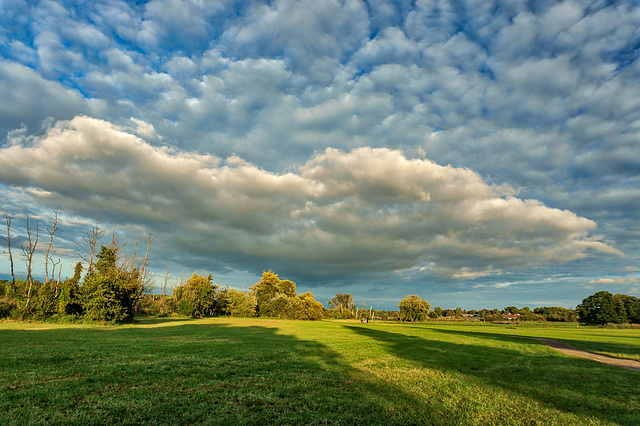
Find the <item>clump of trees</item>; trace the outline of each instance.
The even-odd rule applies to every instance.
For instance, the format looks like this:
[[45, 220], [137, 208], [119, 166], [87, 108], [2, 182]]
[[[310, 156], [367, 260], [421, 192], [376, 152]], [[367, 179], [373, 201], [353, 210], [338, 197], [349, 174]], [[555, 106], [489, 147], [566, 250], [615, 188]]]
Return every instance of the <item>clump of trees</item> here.
[[[80, 256], [86, 266], [86, 270], [81, 261], [76, 264], [73, 277], [62, 280], [61, 273], [62, 265], [60, 259], [54, 259], [52, 250], [56, 233], [61, 231], [59, 212], [56, 210], [50, 227], [46, 229], [48, 237], [43, 248], [39, 220], [34, 221], [27, 215], [24, 242], [20, 247], [27, 274], [25, 278], [15, 276], [12, 244], [12, 217], [6, 216], [7, 234], [3, 238], [6, 242], [11, 268], [11, 281], [7, 280], [0, 289], [0, 317], [12, 317], [17, 319], [60, 320], [77, 318], [109, 322], [132, 321], [139, 302], [148, 285], [145, 272], [150, 244], [152, 240], [150, 235], [144, 261], [137, 261], [134, 254], [130, 259], [120, 259], [119, 253], [122, 248], [115, 229], [109, 246], [101, 245], [100, 238], [105, 231], [100, 229], [97, 220], [94, 228], [77, 244]], [[33, 277], [34, 258], [40, 253], [44, 253], [45, 279], [41, 282]], [[83, 269], [87, 273], [82, 276]]]
[[264, 272], [260, 281], [250, 288], [251, 293], [256, 302], [256, 311], [258, 316], [308, 320], [319, 320], [323, 318], [324, 308], [322, 304], [316, 301], [312, 293], [308, 292], [298, 295], [296, 293], [296, 284], [289, 280], [280, 280], [277, 274], [270, 270]]
[[[73, 277], [61, 280], [61, 260], [53, 258], [54, 235], [62, 230], [57, 209], [51, 225], [47, 230], [48, 236], [43, 246], [39, 223], [26, 217], [26, 231], [22, 238], [21, 253], [27, 272], [27, 278], [15, 277], [12, 244], [12, 216], [6, 216], [6, 236], [1, 236], [6, 243], [11, 269], [11, 280], [0, 280], [0, 318], [7, 317], [23, 320], [33, 319], [37, 320], [76, 319], [95, 321], [118, 322], [132, 321], [136, 312], [161, 315], [176, 314], [191, 317], [200, 317], [216, 315], [233, 316], [269, 316], [283, 318], [318, 320], [323, 318], [325, 309], [310, 292], [297, 295], [295, 282], [281, 279], [271, 271], [264, 272], [261, 280], [246, 292], [214, 284], [212, 276], [194, 274], [185, 281], [174, 287], [171, 295], [167, 294], [169, 270], [161, 287], [161, 295], [152, 294], [150, 281], [147, 276], [147, 267], [150, 245], [154, 238], [149, 234], [143, 260], [136, 257], [137, 239], [131, 257], [122, 256], [122, 248], [127, 244], [121, 242], [114, 227], [110, 245], [100, 244], [106, 230], [100, 228], [98, 221], [77, 244], [77, 252], [82, 261], [77, 263]], [[44, 253], [45, 278], [42, 283], [32, 277], [34, 258], [40, 253]]]
[[620, 324], [640, 324], [640, 299], [630, 295], [618, 294], [614, 295], [607, 291], [600, 291], [584, 299], [576, 309], [580, 322], [584, 324], [591, 325]]
[[337, 293], [334, 298], [328, 301], [329, 310], [327, 310], [326, 316], [336, 319], [348, 319], [357, 318], [358, 308], [353, 299], [352, 295], [347, 293], [345, 294]]

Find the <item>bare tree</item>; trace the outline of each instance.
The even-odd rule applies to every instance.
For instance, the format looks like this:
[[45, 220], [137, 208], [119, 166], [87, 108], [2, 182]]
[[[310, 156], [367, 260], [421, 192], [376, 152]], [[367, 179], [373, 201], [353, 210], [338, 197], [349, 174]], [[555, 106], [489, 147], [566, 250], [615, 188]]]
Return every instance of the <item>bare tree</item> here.
[[7, 241], [7, 246], [9, 255], [12, 281], [11, 282], [12, 288], [15, 289], [15, 284], [14, 265], [12, 253], [11, 248], [11, 239], [10, 235], [11, 225], [12, 219], [10, 215], [6, 215], [7, 237], [3, 237], [1, 238]]
[[151, 242], [155, 240], [155, 236], [153, 239], [152, 236], [153, 231], [151, 231], [148, 236], [148, 241], [147, 245], [144, 259], [142, 264], [140, 276], [140, 282], [143, 282], [146, 278], [147, 271], [146, 270], [148, 262], [148, 256], [151, 243]]
[[61, 261], [59, 258], [57, 262], [56, 261], [55, 263], [53, 259], [50, 259], [53, 265], [52, 268], [52, 281], [54, 278], [55, 272], [55, 268], [58, 264], [58, 274], [57, 283], [55, 284], [59, 285], [61, 280]]
[[100, 237], [104, 234], [105, 230], [101, 230], [99, 227], [99, 214], [96, 219], [96, 223], [94, 227], [77, 243], [78, 250], [78, 254], [82, 260], [88, 264], [88, 269], [86, 270], [90, 273], [92, 269], [96, 248], [99, 242]]
[[169, 274], [171, 265], [170, 263], [167, 268], [167, 269], [164, 281], [161, 285], [162, 286], [161, 291], [162, 295], [162, 299], [161, 314], [165, 314], [166, 291], [166, 290], [169, 278]]
[[23, 309], [26, 310], [29, 304], [33, 285], [32, 270], [32, 265], [33, 257], [37, 247], [39, 235], [38, 220], [36, 220], [35, 233], [35, 239], [32, 234], [33, 231], [29, 224], [29, 215], [27, 215], [26, 223], [27, 239], [27, 246], [21, 246], [23, 258], [27, 267], [27, 286], [28, 284], [27, 299]]
[[[114, 225], [110, 246], [109, 248], [115, 252], [116, 258], [120, 258], [121, 256], [120, 254], [122, 250], [127, 244], [127, 242], [122, 240], [117, 232], [117, 225]], [[126, 265], [127, 261], [126, 262], [126, 258], [123, 262], [122, 266], [126, 269]]]
[[[45, 283], [49, 281], [48, 267], [49, 259], [50, 259], [49, 255], [52, 245], [54, 237], [55, 232], [60, 229], [58, 225], [58, 220], [59, 210], [55, 209], [54, 212], [54, 218], [52, 223], [52, 227], [47, 229], [50, 236], [50, 240], [45, 255]], [[53, 280], [54, 271], [52, 271], [52, 278]], [[55, 269], [55, 263], [54, 266]]]

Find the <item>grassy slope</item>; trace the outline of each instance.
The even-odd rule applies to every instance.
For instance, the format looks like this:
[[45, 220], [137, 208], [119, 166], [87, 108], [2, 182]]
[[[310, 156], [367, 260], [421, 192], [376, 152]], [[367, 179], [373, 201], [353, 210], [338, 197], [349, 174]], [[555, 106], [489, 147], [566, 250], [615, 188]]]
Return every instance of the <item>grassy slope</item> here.
[[420, 325], [361, 324], [344, 322], [302, 322], [273, 320], [213, 318], [200, 320], [146, 319], [132, 326], [82, 326], [0, 323], [0, 424], [43, 423], [85, 424], [90, 423], [156, 423], [263, 424], [285, 423], [384, 424], [639, 424], [640, 373], [564, 356], [534, 341], [505, 336], [501, 334], [527, 334], [551, 338], [570, 337], [566, 341], [600, 345], [609, 351], [640, 355], [640, 330], [569, 329], [565, 327], [519, 327], [434, 324]]

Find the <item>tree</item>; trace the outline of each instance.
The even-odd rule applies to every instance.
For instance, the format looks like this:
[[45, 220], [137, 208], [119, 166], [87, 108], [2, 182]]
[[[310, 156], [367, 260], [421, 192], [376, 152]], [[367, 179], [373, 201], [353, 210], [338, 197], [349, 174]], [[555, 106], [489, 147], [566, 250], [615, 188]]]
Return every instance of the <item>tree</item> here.
[[237, 317], [250, 317], [255, 316], [256, 310], [256, 303], [255, 298], [251, 295], [235, 289], [226, 288], [218, 294], [218, 311], [223, 315]]
[[616, 301], [616, 307], [619, 309], [624, 310], [624, 315], [629, 323], [640, 324], [640, 299], [636, 298], [637, 297], [621, 294], [617, 294], [613, 296]]
[[[280, 277], [271, 270], [263, 272], [261, 280], [253, 286], [249, 288], [256, 299], [257, 307], [257, 311], [260, 316], [272, 316], [270, 315], [266, 315], [266, 306], [270, 299], [271, 299], [278, 295], [284, 295], [288, 297], [294, 297], [296, 294], [296, 284], [288, 280], [282, 281], [278, 278]], [[268, 311], [272, 311], [272, 307], [269, 307]]]
[[343, 294], [337, 293], [334, 298], [328, 301], [329, 307], [338, 311], [343, 316], [348, 315], [348, 317], [353, 316], [353, 311], [355, 310], [356, 306], [351, 295], [349, 294]]
[[600, 291], [584, 299], [581, 304], [577, 306], [576, 310], [578, 314], [581, 323], [592, 325], [603, 325], [609, 323], [614, 323], [618, 324], [626, 322], [626, 312], [624, 309], [624, 305], [621, 300], [617, 300], [610, 292], [604, 291]]
[[[59, 211], [56, 209], [54, 212], [54, 218], [52, 223], [52, 227], [47, 229], [50, 236], [50, 240], [47, 249], [45, 253], [45, 282], [46, 284], [49, 280], [48, 268], [49, 256], [53, 241], [55, 232], [60, 229], [58, 225], [58, 219]], [[52, 280], [55, 270], [55, 263], [54, 265], [54, 271], [52, 271]]]
[[87, 275], [81, 288], [81, 299], [85, 319], [114, 322], [133, 320], [135, 312], [135, 306], [142, 296], [143, 288], [139, 278], [140, 273], [137, 269], [127, 270], [117, 265], [117, 256], [115, 250], [102, 245], [94, 267]]
[[517, 314], [519, 313], [519, 309], [517, 307], [513, 306], [509, 306], [505, 308], [504, 309], [502, 312], [504, 314]]
[[212, 284], [212, 277], [209, 273], [208, 277], [201, 276], [194, 273], [184, 284], [180, 285], [174, 289], [173, 293], [176, 300], [176, 309], [179, 314], [192, 317], [203, 317], [215, 314], [216, 302], [216, 291], [219, 286]]
[[29, 216], [28, 214], [26, 220], [27, 242], [26, 246], [21, 246], [23, 258], [27, 267], [27, 291], [26, 302], [22, 309], [24, 313], [27, 312], [29, 305], [33, 288], [32, 267], [33, 258], [38, 244], [39, 233], [38, 220], [36, 220], [35, 231], [35, 236], [31, 235], [33, 231], [29, 224]]
[[260, 316], [282, 318], [299, 319], [300, 314], [303, 310], [300, 299], [296, 297], [289, 296], [283, 293], [278, 293], [263, 303], [260, 308]]
[[298, 296], [301, 302], [302, 307], [301, 318], [299, 319], [315, 320], [319, 320], [323, 318], [323, 307], [321, 303], [315, 300], [314, 295], [310, 292], [305, 292]]
[[11, 275], [12, 278], [11, 281], [12, 290], [15, 291], [15, 283], [14, 264], [13, 257], [11, 249], [11, 237], [10, 232], [12, 219], [10, 215], [6, 215], [7, 236], [6, 238], [2, 237], [7, 241], [7, 247], [10, 261]]
[[403, 299], [402, 299], [398, 305], [400, 312], [400, 319], [404, 321], [424, 321], [428, 316], [431, 305], [425, 300], [416, 295], [410, 295]]
[[78, 248], [77, 252], [81, 259], [88, 264], [87, 269], [88, 274], [92, 273], [95, 251], [99, 242], [100, 238], [105, 231], [99, 228], [99, 216], [97, 216], [95, 226], [76, 244]]
[[562, 307], [556, 306], [550, 307], [538, 307], [534, 308], [533, 312], [541, 317], [541, 319], [548, 321], [559, 322], [572, 322], [576, 321], [576, 314], [575, 310], [571, 309], [567, 309]]
[[79, 283], [81, 278], [82, 270], [82, 263], [78, 262], [75, 267], [74, 272], [74, 276], [65, 280], [61, 285], [59, 290], [59, 294], [57, 298], [57, 311], [59, 314], [80, 315], [82, 314], [82, 308], [80, 298], [80, 287]]

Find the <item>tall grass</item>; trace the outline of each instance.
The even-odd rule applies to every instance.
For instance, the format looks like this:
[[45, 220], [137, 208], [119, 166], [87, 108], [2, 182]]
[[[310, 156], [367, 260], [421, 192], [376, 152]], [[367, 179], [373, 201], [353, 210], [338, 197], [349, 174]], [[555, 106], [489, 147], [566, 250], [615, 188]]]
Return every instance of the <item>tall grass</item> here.
[[[353, 322], [301, 322], [281, 320], [212, 318], [197, 320], [164, 319], [146, 319], [129, 326], [46, 325], [38, 324], [0, 323], [0, 424], [189, 424], [640, 424], [640, 395], [640, 373], [564, 356], [536, 342], [502, 335], [524, 333], [523, 328], [510, 329], [487, 326], [361, 324]], [[528, 328], [530, 333], [561, 333], [560, 329]], [[624, 332], [637, 334], [637, 330], [601, 330], [597, 333]], [[605, 339], [605, 334], [590, 340]]]

